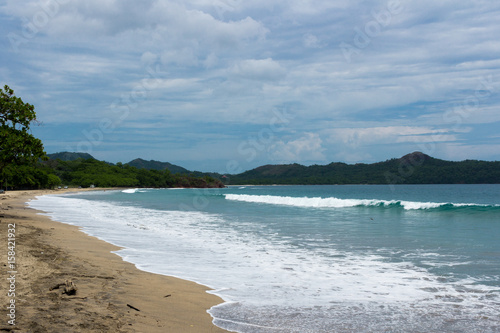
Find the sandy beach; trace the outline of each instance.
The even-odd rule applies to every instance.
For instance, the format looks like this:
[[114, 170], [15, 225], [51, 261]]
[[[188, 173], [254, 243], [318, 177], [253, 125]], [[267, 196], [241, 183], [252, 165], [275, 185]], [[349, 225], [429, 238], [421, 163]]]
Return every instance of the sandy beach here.
[[[37, 191], [11, 191], [0, 195], [0, 233], [2, 248], [0, 252], [2, 291], [0, 298], [2, 306], [1, 311], [0, 332], [27, 332], [227, 332], [212, 324], [212, 318], [207, 312], [208, 308], [223, 302], [219, 297], [209, 294], [206, 287], [189, 281], [140, 271], [132, 264], [123, 261], [121, 257], [111, 252], [120, 248], [85, 234], [76, 227], [53, 221], [26, 206], [26, 202], [39, 195], [61, 193], [66, 190], [53, 191], [41, 190]], [[76, 287], [76, 293], [73, 293], [72, 285]]]

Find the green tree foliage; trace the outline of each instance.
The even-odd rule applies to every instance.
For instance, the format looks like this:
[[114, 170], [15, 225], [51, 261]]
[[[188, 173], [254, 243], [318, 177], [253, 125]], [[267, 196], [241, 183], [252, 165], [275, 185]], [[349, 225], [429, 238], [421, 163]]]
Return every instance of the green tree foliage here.
[[[34, 110], [34, 106], [23, 102], [21, 98], [15, 96], [14, 91], [6, 85], [0, 91], [0, 175], [4, 180], [8, 176], [12, 178], [15, 171], [11, 167], [18, 167], [30, 165], [34, 165], [39, 159], [45, 156], [42, 142], [30, 133], [30, 127], [32, 123], [36, 123], [36, 114]], [[22, 183], [31, 184], [37, 182], [32, 178], [30, 178], [30, 175], [16, 175]]]
[[74, 161], [61, 161], [63, 160], [49, 161], [44, 163], [54, 174], [60, 178], [63, 184], [74, 186], [88, 187], [92, 185], [99, 187], [144, 187], [159, 188], [182, 187], [221, 187], [225, 186], [219, 180], [209, 177], [202, 178], [179, 174], [172, 175], [169, 170], [155, 170], [139, 169], [126, 164], [111, 165], [105, 162], [92, 159], [78, 159]]
[[47, 184], [49, 188], [53, 188], [62, 184], [62, 183], [61, 179], [57, 176], [53, 174], [49, 174], [48, 176], [48, 180]]

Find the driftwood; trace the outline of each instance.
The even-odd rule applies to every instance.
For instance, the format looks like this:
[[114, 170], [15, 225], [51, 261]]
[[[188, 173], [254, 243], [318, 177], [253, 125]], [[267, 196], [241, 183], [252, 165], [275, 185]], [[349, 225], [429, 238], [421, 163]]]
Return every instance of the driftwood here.
[[57, 289], [61, 288], [60, 287], [65, 285], [65, 283], [59, 283], [55, 285], [48, 289], [51, 291]]
[[87, 296], [83, 297], [75, 297], [77, 296], [69, 298], [67, 299], [72, 300], [78, 300], [78, 299], [82, 300], [86, 300], [88, 298]]
[[127, 304], [128, 307], [137, 311], [141, 311], [139, 309], [129, 304]]

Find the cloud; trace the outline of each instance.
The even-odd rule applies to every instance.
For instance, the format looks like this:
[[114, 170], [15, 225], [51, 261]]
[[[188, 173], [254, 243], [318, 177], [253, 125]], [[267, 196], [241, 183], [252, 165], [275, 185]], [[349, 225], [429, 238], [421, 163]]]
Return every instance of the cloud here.
[[318, 37], [315, 36], [315, 35], [308, 33], [303, 36], [303, 38], [304, 46], [308, 48], [317, 48], [321, 47], [320, 44]]
[[482, 144], [477, 144], [451, 143], [453, 144], [440, 145], [435, 149], [435, 153], [445, 159], [461, 161], [461, 160], [472, 159], [494, 160], [499, 161], [498, 153], [500, 150], [500, 143]]
[[286, 73], [285, 69], [277, 62], [270, 58], [258, 60], [253, 59], [245, 60], [239, 62], [233, 66], [230, 70], [231, 74], [244, 78], [254, 80], [278, 80], [284, 77]]
[[146, 65], [152, 65], [156, 63], [158, 58], [158, 55], [148, 51], [146, 52], [144, 52], [141, 57], [141, 62]]
[[338, 128], [327, 131], [329, 135], [329, 142], [339, 143], [340, 142], [352, 148], [355, 148], [366, 145], [383, 144], [410, 142], [416, 143], [452, 141], [458, 141], [458, 136], [447, 129], [435, 129], [427, 127], [401, 126], [388, 126], [384, 127], [354, 128]]
[[268, 30], [260, 23], [248, 16], [237, 20], [227, 22], [219, 20], [211, 15], [198, 9], [188, 8], [186, 4], [175, 1], [165, 0], [151, 0], [143, 2], [107, 0], [101, 1], [91, 0], [83, 2], [79, 1], [71, 1], [49, 0], [48, 4], [54, 4], [51, 15], [47, 15], [45, 8], [47, 1], [26, 1], [21, 4], [14, 1], [8, 1], [3, 11], [21, 18], [36, 20], [37, 15], [41, 13], [47, 16], [47, 23], [39, 27], [40, 31], [49, 38], [56, 38], [67, 43], [73, 43], [85, 47], [98, 47], [129, 52], [135, 50], [149, 48], [175, 49], [181, 46], [194, 48], [204, 53], [206, 48], [225, 50], [229, 47], [236, 47], [246, 41], [256, 38], [264, 38]]
[[[117, 142], [129, 140], [124, 129], [139, 121], [144, 128], [133, 137], [138, 151], [148, 151], [147, 141], [156, 139], [158, 124], [168, 124], [182, 142], [192, 142], [190, 156], [202, 155], [204, 138], [212, 138], [208, 124], [217, 124], [220, 136], [212, 147], [229, 146], [237, 154], [229, 142], [242, 140], [257, 127], [267, 126], [275, 109], [293, 110], [294, 119], [287, 122], [264, 163], [279, 160], [291, 162], [332, 160], [369, 161], [397, 156], [417, 149], [420, 143], [436, 143], [436, 153], [460, 156], [459, 146], [479, 147], [487, 158], [500, 158], [487, 148], [499, 122], [500, 90], [500, 49], [498, 17], [500, 3], [485, 0], [398, 2], [383, 0], [372, 1], [234, 0], [148, 0], [140, 2], [128, 0], [73, 1], [63, 0], [5, 0], [0, 6], [4, 34], [22, 38], [17, 51], [6, 37], [0, 49], [0, 76], [24, 99], [35, 105], [40, 119], [51, 126], [39, 128], [42, 139], [47, 138], [55, 148], [57, 140], [51, 132], [67, 133], [59, 139], [61, 143], [85, 140], [82, 130], [97, 126], [103, 117], [119, 117], [114, 135], [105, 136]], [[343, 41], [356, 48], [351, 62], [347, 62], [339, 46]], [[401, 3], [401, 10], [387, 14], [391, 3]], [[188, 136], [192, 126], [196, 127], [197, 136]], [[37, 29], [26, 35], [29, 23]], [[112, 108], [118, 101], [120, 114]], [[356, 38], [366, 42], [356, 46]], [[193, 125], [193, 120], [201, 120], [201, 124]], [[104, 141], [98, 149], [106, 149]]]
[[322, 152], [325, 150], [322, 146], [322, 140], [317, 133], [303, 133], [305, 134], [301, 137], [287, 141], [279, 140], [268, 148], [271, 159], [280, 163], [287, 163], [301, 161], [325, 161], [326, 159]]

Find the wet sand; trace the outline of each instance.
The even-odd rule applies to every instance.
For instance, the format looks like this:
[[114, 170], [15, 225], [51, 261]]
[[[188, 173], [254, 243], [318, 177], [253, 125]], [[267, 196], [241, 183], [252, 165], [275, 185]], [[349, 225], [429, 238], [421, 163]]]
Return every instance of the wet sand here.
[[[211, 307], [222, 302], [221, 298], [207, 293], [207, 288], [196, 283], [175, 278], [141, 271], [112, 252], [120, 248], [85, 234], [76, 227], [53, 221], [26, 206], [26, 202], [38, 195], [64, 192], [68, 190], [40, 191], [11, 191], [0, 195], [0, 266], [1, 288], [0, 332], [104, 332], [228, 332], [212, 325], [212, 318], [206, 311]], [[66, 288], [66, 282], [70, 287], [71, 281], [76, 287], [76, 293], [71, 295], [71, 288]]]

